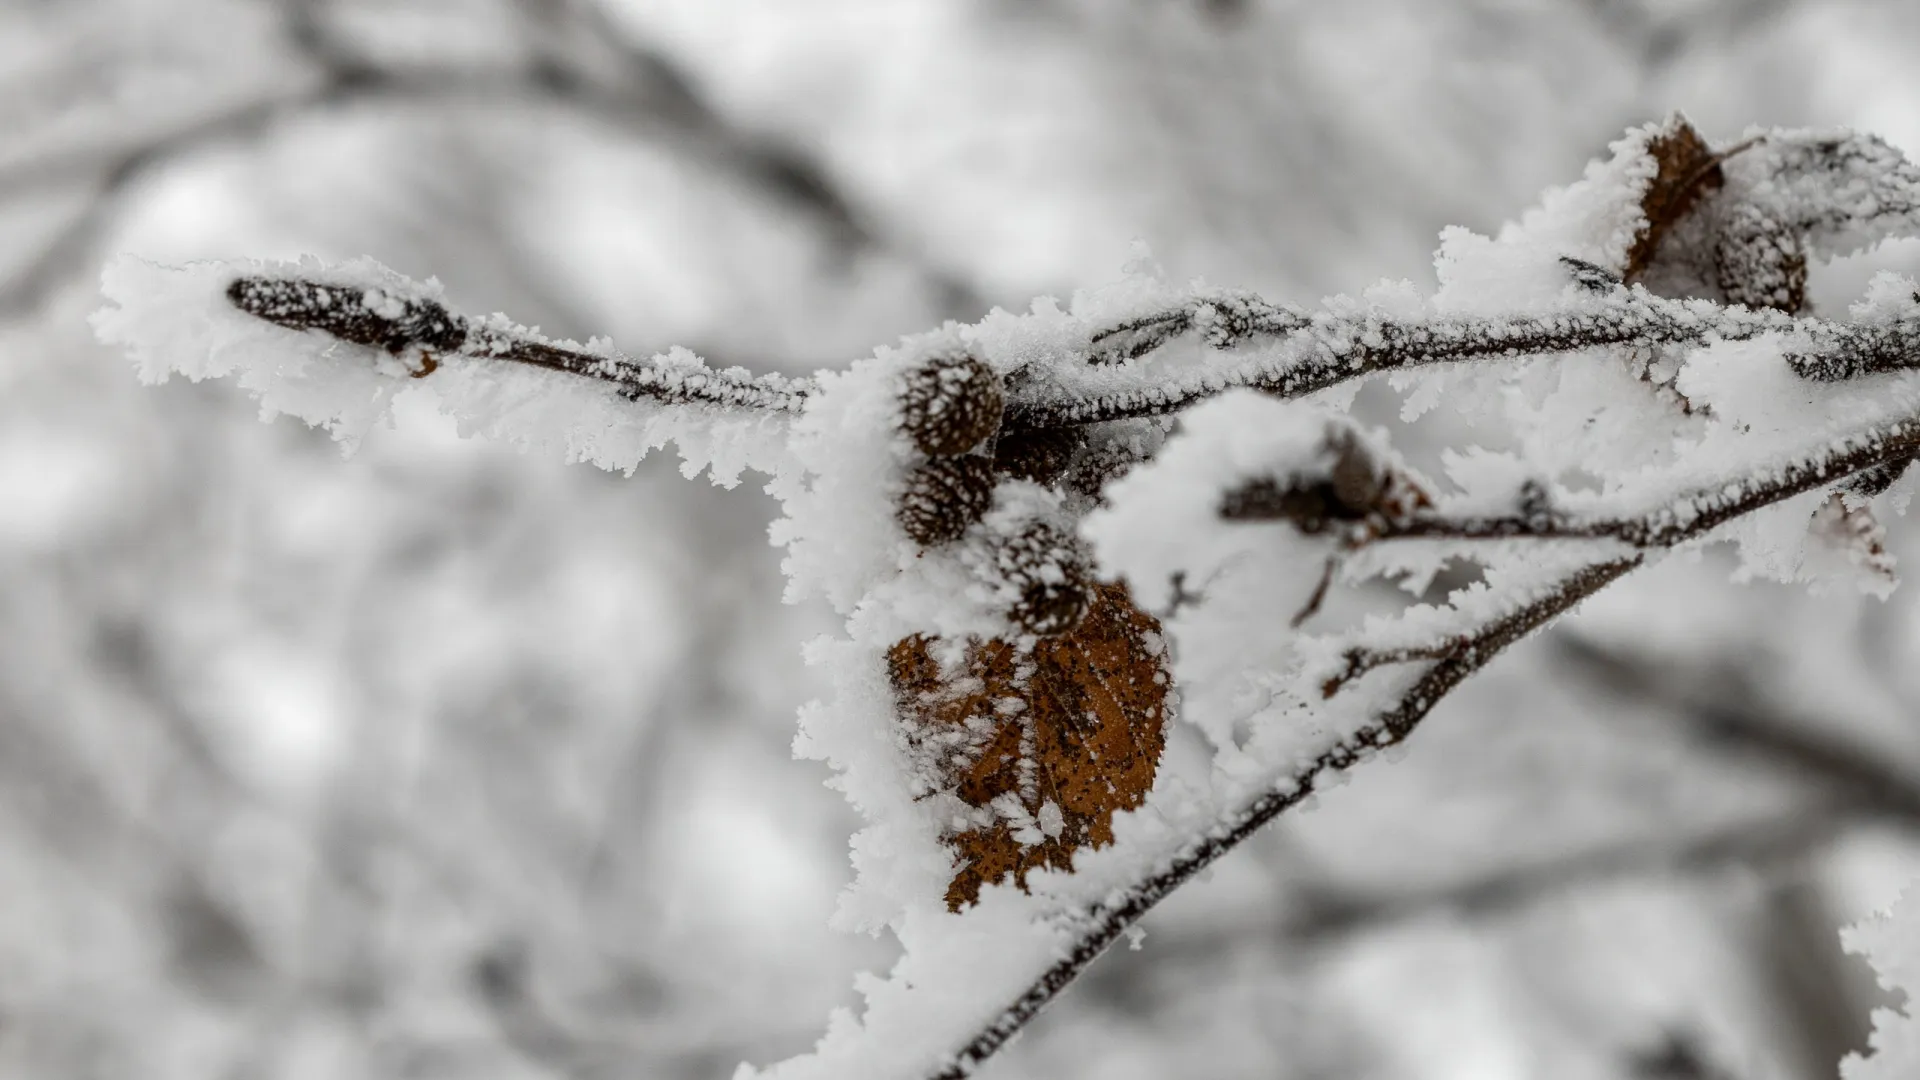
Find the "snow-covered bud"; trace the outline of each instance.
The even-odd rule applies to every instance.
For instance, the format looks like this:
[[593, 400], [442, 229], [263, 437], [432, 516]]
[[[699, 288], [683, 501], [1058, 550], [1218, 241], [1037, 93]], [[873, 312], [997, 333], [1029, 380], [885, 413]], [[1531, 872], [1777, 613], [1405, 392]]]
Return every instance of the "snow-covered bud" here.
[[228, 300], [239, 310], [290, 329], [316, 329], [352, 343], [378, 348], [396, 356], [415, 348], [428, 352], [457, 351], [467, 340], [466, 321], [432, 299], [401, 296], [383, 289], [324, 284], [296, 279], [244, 277], [234, 280], [227, 289]]
[[1330, 422], [1324, 438], [1323, 469], [1294, 471], [1288, 475], [1259, 476], [1227, 491], [1221, 499], [1220, 516], [1229, 521], [1286, 520], [1311, 536], [1341, 525], [1377, 519], [1400, 521], [1431, 502], [1423, 489], [1363, 441], [1351, 427]]
[[[1080, 532], [1091, 542], [1102, 573], [1126, 577], [1134, 595], [1147, 610], [1169, 610], [1181, 595], [1199, 590], [1233, 566], [1272, 565], [1286, 584], [1271, 595], [1269, 608], [1290, 613], [1311, 609], [1330, 555], [1345, 541], [1361, 541], [1412, 515], [1431, 500], [1387, 447], [1314, 407], [1240, 391], [1195, 408], [1183, 416], [1183, 430], [1171, 437], [1157, 456], [1105, 487], [1108, 505], [1089, 514]], [[1288, 529], [1247, 529], [1245, 522], [1284, 522]]]
[[905, 374], [900, 396], [900, 426], [920, 452], [934, 458], [964, 454], [982, 445], [998, 430], [1006, 401], [999, 375], [985, 363], [966, 353], [933, 357]]
[[907, 535], [921, 545], [930, 547], [954, 541], [984, 515], [992, 501], [995, 477], [991, 463], [980, 456], [935, 458], [909, 471], [896, 508], [896, 519]]
[[1004, 580], [1018, 594], [1008, 611], [1008, 618], [1024, 632], [1044, 636], [1064, 633], [1076, 627], [1088, 609], [1091, 585], [1086, 560], [1070, 534], [1051, 522], [1036, 520], [1016, 533], [1001, 540], [996, 561]]
[[1728, 302], [1795, 313], [1804, 305], [1807, 285], [1808, 261], [1800, 231], [1752, 204], [1742, 203], [1734, 205], [1724, 216], [1714, 252], [1714, 265], [1717, 281]]

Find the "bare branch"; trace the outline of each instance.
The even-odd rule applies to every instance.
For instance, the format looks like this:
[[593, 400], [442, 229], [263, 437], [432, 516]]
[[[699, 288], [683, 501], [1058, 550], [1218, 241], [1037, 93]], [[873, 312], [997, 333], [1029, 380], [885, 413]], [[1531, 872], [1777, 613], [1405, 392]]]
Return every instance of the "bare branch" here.
[[1789, 352], [1785, 358], [1796, 374], [1813, 381], [1838, 382], [1871, 375], [1912, 369], [1920, 364], [1920, 318], [1883, 326], [1834, 326], [1828, 332], [1824, 348], [1809, 352]]
[[[1612, 540], [1643, 550], [1670, 547], [1702, 536], [1733, 519], [1803, 492], [1834, 485], [1858, 474], [1869, 474], [1871, 486], [1883, 483], [1885, 470], [1908, 461], [1920, 448], [1920, 418], [1866, 428], [1856, 434], [1824, 444], [1818, 450], [1782, 460], [1754, 462], [1749, 478], [1737, 484], [1721, 483], [1668, 496], [1649, 509], [1626, 516], [1574, 516], [1537, 507], [1519, 507], [1511, 516], [1449, 516], [1442, 508], [1416, 511], [1403, 518], [1371, 517], [1353, 527], [1346, 542], [1350, 548], [1399, 539], [1495, 540], [1520, 538], [1543, 540]], [[1292, 512], [1273, 481], [1261, 477], [1227, 493], [1222, 502], [1223, 519], [1250, 522], [1291, 520]]]
[[[1167, 415], [1233, 388], [1250, 388], [1284, 398], [1298, 398], [1374, 373], [1488, 357], [1516, 357], [1575, 352], [1620, 345], [1695, 344], [1714, 338], [1743, 341], [1766, 333], [1824, 325], [1778, 313], [1659, 298], [1642, 290], [1620, 289], [1604, 301], [1571, 306], [1565, 312], [1494, 317], [1448, 316], [1404, 320], [1373, 313], [1299, 313], [1238, 298], [1239, 307], [1225, 315], [1197, 315], [1189, 304], [1095, 334], [1095, 351], [1119, 337], [1132, 342], [1117, 355], [1140, 355], [1193, 328], [1229, 345], [1268, 336], [1281, 339], [1271, 351], [1254, 359], [1175, 372], [1145, 372], [1119, 389], [1108, 389], [1115, 377], [1103, 373], [1101, 390], [1085, 394], [1060, 386], [1035, 386], [1015, 398], [1006, 420], [1009, 429], [1063, 427], [1127, 418]], [[1219, 312], [1220, 297], [1208, 296], [1200, 305]]]
[[[1630, 282], [1653, 263], [1662, 233], [1708, 199], [1736, 198], [1738, 171], [1768, 167], [1755, 153], [1720, 174], [1719, 164], [1754, 142], [1715, 155], [1681, 122], [1681, 151], [1650, 150], [1661, 173], [1638, 207], [1648, 219], [1622, 269], [1563, 258], [1549, 289], [1559, 300], [1500, 315], [1461, 315], [1444, 303], [1413, 309], [1338, 301], [1318, 313], [1273, 304], [1250, 294], [1205, 290], [1068, 342], [1049, 340], [1027, 367], [1006, 371], [1007, 353], [921, 369], [934, 377], [867, 388], [894, 405], [911, 454], [883, 483], [905, 477], [898, 531], [928, 547], [959, 541], [983, 521], [1003, 476], [1033, 477], [1061, 525], [998, 537], [1076, 588], [1082, 564], [1052, 558], [1073, 551], [1072, 524], [1101, 496], [1100, 482], [1070, 492], [1066, 473], [1108, 435], [1138, 444], [1118, 457], [1151, 456], [1164, 431], [1151, 423], [1087, 431], [1086, 424], [1162, 416], [1237, 387], [1293, 399], [1379, 373], [1452, 362], [1582, 354], [1580, 362], [1622, 365], [1666, 347], [1777, 337], [1760, 354], [1785, 352], [1803, 377], [1826, 381], [1906, 368], [1920, 321], [1863, 326], [1791, 317], [1802, 296], [1804, 257], [1878, 232], [1873, 215], [1908, 215], [1896, 196], [1920, 184], [1885, 144], [1852, 138], [1767, 142], [1784, 190], [1730, 234], [1718, 218], [1700, 225], [1753, 248], [1712, 247], [1721, 296], [1742, 296], [1783, 310], [1659, 297]], [[1450, 612], [1421, 611], [1398, 629], [1312, 643], [1344, 648], [1344, 666], [1320, 687], [1326, 697], [1382, 666], [1403, 668], [1376, 680], [1378, 695], [1347, 707], [1336, 740], [1270, 762], [1267, 786], [1220, 797], [1204, 830], [1182, 836], [1177, 854], [1135, 867], [1132, 881], [1050, 924], [1065, 943], [1049, 967], [930, 1074], [944, 1079], [969, 1076], [1162, 898], [1343, 771], [1409, 738], [1444, 696], [1510, 646], [1642, 564], [1651, 552], [1705, 537], [1720, 526], [1799, 494], [1845, 485], [1853, 494], [1880, 490], [1920, 449], [1920, 419], [1894, 403], [1799, 427], [1775, 442], [1717, 422], [1686, 468], [1639, 470], [1590, 494], [1551, 496], [1544, 480], [1436, 501], [1416, 476], [1351, 430], [1330, 423], [1315, 443], [1316, 412], [1243, 402], [1246, 432], [1271, 415], [1282, 438], [1223, 445], [1238, 481], [1249, 453], [1292, 458], [1290, 469], [1239, 483], [1217, 503], [1197, 471], [1220, 464], [1202, 453], [1148, 478], [1178, 495], [1164, 504], [1209, 520], [1283, 521], [1304, 538], [1290, 572], [1333, 560], [1296, 621], [1316, 609], [1339, 559], [1367, 545], [1404, 539], [1550, 541], [1551, 562], [1521, 575], [1493, 575]], [[551, 341], [498, 318], [478, 321], [447, 309], [433, 291], [381, 276], [317, 272], [295, 276], [196, 277], [192, 289], [220, 288], [238, 310], [293, 332], [317, 333], [395, 358], [416, 378], [452, 361], [508, 361], [604, 382], [632, 401], [795, 414], [829, 382], [763, 377], [671, 356], [636, 361], [601, 345]], [[392, 77], [331, 57], [323, 34], [308, 46], [336, 79], [358, 92]], [[552, 54], [534, 72], [560, 96], [582, 92]], [[1518, 877], [1484, 882], [1461, 903], [1491, 902], [1526, 886]], [[1689, 851], [1704, 862], [1747, 848], [1708, 837]], [[1149, 357], [1179, 338], [1226, 355]], [[1047, 612], [1048, 619], [1009, 618], [1037, 636], [1079, 616]], [[1832, 205], [1807, 193], [1828, 181], [1861, 197]], [[1843, 766], [1799, 745], [1784, 748], [1836, 775]], [[1630, 391], [1622, 401], [1667, 415], [1671, 403]], [[1677, 231], [1666, 245], [1675, 260], [1689, 254], [1692, 234]], [[1864, 800], [1870, 812], [1893, 798], [1888, 780]], [[1590, 861], [1605, 873], [1622, 858], [1605, 852]], [[500, 1001], [513, 1000], [511, 980], [499, 979]], [[1112, 488], [1117, 513], [1134, 497]], [[1151, 496], [1138, 497], [1143, 512], [1162, 508]]]
[[1159, 932], [1154, 937], [1175, 951], [1245, 947], [1249, 938], [1278, 937], [1294, 950], [1323, 951], [1398, 923], [1444, 913], [1466, 919], [1487, 920], [1582, 888], [1609, 883], [1685, 875], [1704, 876], [1739, 867], [1763, 867], [1791, 860], [1831, 842], [1835, 836], [1854, 824], [1884, 820], [1878, 808], [1840, 797], [1677, 836], [1669, 829], [1576, 850], [1432, 886], [1385, 893], [1308, 891], [1304, 905], [1278, 920], [1229, 924], [1189, 933]]
[[774, 375], [754, 377], [742, 370], [635, 360], [612, 352], [598, 353], [461, 316], [431, 299], [294, 279], [243, 277], [231, 282], [226, 296], [238, 309], [291, 330], [314, 330], [415, 361], [414, 377], [430, 375], [447, 355], [476, 360], [503, 360], [599, 380], [613, 385], [624, 398], [678, 405], [698, 405], [797, 413], [810, 384]]

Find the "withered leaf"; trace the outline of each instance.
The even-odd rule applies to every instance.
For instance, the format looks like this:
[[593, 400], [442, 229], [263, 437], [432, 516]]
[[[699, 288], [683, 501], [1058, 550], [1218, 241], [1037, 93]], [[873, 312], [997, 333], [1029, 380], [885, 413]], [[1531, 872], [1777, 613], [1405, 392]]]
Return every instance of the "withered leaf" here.
[[1157, 620], [1134, 605], [1123, 585], [1097, 582], [1086, 615], [1067, 633], [1032, 639], [1029, 649], [998, 639], [969, 643], [960, 670], [943, 672], [936, 655], [937, 640], [919, 635], [902, 640], [889, 651], [888, 662], [901, 722], [935, 785], [973, 808], [987, 809], [1011, 798], [1033, 823], [1018, 826], [996, 811], [990, 824], [971, 823], [945, 836], [959, 863], [945, 899], [953, 912], [977, 901], [982, 886], [1011, 879], [1024, 889], [1027, 872], [1039, 866], [1069, 869], [1076, 849], [1111, 843], [1113, 813], [1139, 806], [1152, 786], [1165, 742], [1163, 723], [1171, 686]]
[[1649, 141], [1648, 150], [1657, 164], [1657, 172], [1641, 196], [1640, 204], [1646, 219], [1628, 252], [1626, 266], [1620, 269], [1629, 283], [1646, 271], [1669, 229], [1688, 214], [1707, 192], [1718, 189], [1725, 181], [1719, 158], [1686, 119], [1675, 113], [1664, 130]]

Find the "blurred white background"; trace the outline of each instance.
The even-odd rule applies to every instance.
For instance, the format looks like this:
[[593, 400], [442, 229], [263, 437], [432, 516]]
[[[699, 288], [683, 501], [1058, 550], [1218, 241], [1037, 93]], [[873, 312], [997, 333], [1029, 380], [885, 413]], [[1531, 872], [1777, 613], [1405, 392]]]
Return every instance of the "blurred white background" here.
[[[1855, 125], [1920, 154], [1920, 6], [1853, 0], [0, 0], [0, 1073], [10, 1078], [713, 1078], [808, 1047], [859, 971], [889, 963], [892, 945], [826, 930], [854, 821], [818, 764], [789, 761], [794, 708], [817, 692], [798, 647], [831, 626], [824, 610], [783, 606], [767, 496], [683, 480], [665, 457], [624, 478], [457, 439], [450, 419], [412, 414], [351, 457], [292, 420], [263, 424], [232, 386], [146, 386], [87, 330], [101, 261], [121, 250], [161, 259], [364, 255], [446, 283], [452, 303], [645, 353], [681, 343], [717, 362], [798, 371], [845, 362], [900, 334], [1113, 280], [1142, 239], [1167, 271], [1303, 302], [1389, 277], [1425, 282], [1440, 227], [1498, 228], [1636, 124], [1678, 108], [1721, 141], [1752, 125]], [[1712, 554], [1636, 579], [1457, 693], [1394, 766], [1380, 765], [1240, 852], [1155, 915], [1142, 949], [1106, 958], [990, 1071], [996, 1077], [1813, 1080], [1862, 1043], [1875, 988], [1833, 935], [1920, 868], [1920, 617], [1909, 585], [1890, 602], [1731, 583]], [[1881, 266], [1920, 271], [1920, 249], [1896, 246], [1814, 277], [1831, 311]], [[1895, 520], [1893, 550], [1920, 567], [1920, 530]]]

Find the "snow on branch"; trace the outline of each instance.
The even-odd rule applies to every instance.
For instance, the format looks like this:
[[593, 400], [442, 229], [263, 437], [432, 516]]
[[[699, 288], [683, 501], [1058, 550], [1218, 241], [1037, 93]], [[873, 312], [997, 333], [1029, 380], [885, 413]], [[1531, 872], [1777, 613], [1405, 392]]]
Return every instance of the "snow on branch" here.
[[[863, 980], [864, 1014], [836, 1014], [815, 1052], [773, 1067], [771, 1077], [968, 1077], [1160, 900], [1276, 817], [1301, 808], [1352, 768], [1404, 743], [1462, 680], [1601, 589], [1677, 547], [1729, 541], [1741, 554], [1741, 576], [1893, 587], [1874, 505], [1920, 453], [1920, 300], [1911, 281], [1884, 276], [1844, 319], [1805, 311], [1809, 264], [1920, 229], [1920, 171], [1878, 140], [1849, 133], [1758, 131], [1717, 149], [1678, 117], [1629, 132], [1584, 175], [1494, 238], [1444, 233], [1435, 292], [1391, 282], [1312, 311], [1213, 286], [1139, 275], [1106, 289], [912, 337], [805, 380], [712, 369], [682, 351], [642, 360], [451, 311], [434, 283], [412, 283], [370, 263], [160, 268], [124, 260], [108, 272], [100, 334], [129, 348], [148, 377], [234, 375], [264, 403], [356, 439], [399, 392], [430, 392], [472, 428], [624, 468], [667, 440], [727, 481], [748, 465], [773, 473], [791, 597], [823, 596], [847, 618], [845, 634], [808, 647], [834, 691], [802, 711], [797, 753], [826, 761], [868, 824], [851, 842], [856, 875], [834, 919], [843, 929], [893, 932], [905, 949], [890, 977]], [[1445, 405], [1502, 433], [1496, 444], [1431, 451], [1345, 416], [1354, 384], [1374, 378], [1403, 393], [1403, 422]], [[1366, 615], [1342, 600], [1349, 587], [1379, 578], [1413, 594], [1401, 610]], [[1445, 563], [1476, 566], [1477, 579], [1435, 603], [1420, 599]], [[1168, 753], [1176, 735], [1203, 752]]]
[[[1328, 311], [1286, 319], [1246, 320], [1240, 307], [1223, 310], [1218, 300], [1197, 300], [1148, 322], [1160, 330], [1199, 330], [1206, 345], [1220, 350], [1258, 339], [1270, 344], [1253, 358], [1211, 364], [1172, 374], [1132, 372], [1116, 377], [1098, 369], [1062, 374], [1051, 393], [1034, 392], [1014, 402], [1007, 423], [1014, 428], [1065, 426], [1173, 413], [1232, 388], [1247, 388], [1286, 398], [1302, 397], [1363, 376], [1421, 366], [1494, 357], [1518, 357], [1581, 352], [1628, 344], [1698, 343], [1712, 337], [1736, 339], [1789, 328], [1790, 322], [1769, 312], [1733, 311], [1713, 305], [1669, 301], [1619, 288], [1594, 298], [1570, 293], [1563, 307], [1549, 312], [1485, 316], [1452, 316], [1429, 310], [1404, 318], [1376, 311]], [[1595, 291], [1577, 264], [1545, 271], [1581, 292]], [[1093, 339], [1096, 349], [1114, 335], [1102, 330]], [[1137, 321], [1122, 324], [1117, 332], [1133, 331]]]
[[346, 342], [377, 348], [406, 363], [414, 379], [434, 373], [444, 356], [511, 362], [604, 381], [629, 400], [794, 412], [804, 403], [806, 383], [774, 377], [752, 378], [742, 369], [712, 370], [703, 365], [669, 361], [637, 362], [608, 349], [555, 343], [514, 325], [473, 320], [450, 311], [415, 286], [399, 291], [375, 285], [344, 287], [294, 278], [237, 276], [226, 290], [226, 298], [238, 310], [291, 330], [317, 330]]
[[259, 398], [266, 415], [287, 413], [326, 427], [350, 449], [387, 415], [398, 393], [428, 389], [469, 434], [479, 433], [628, 471], [652, 448], [677, 442], [690, 473], [711, 466], [716, 481], [731, 485], [745, 466], [773, 472], [784, 458], [784, 426], [803, 404], [808, 382], [710, 367], [683, 349], [638, 361], [601, 342], [556, 342], [500, 316], [473, 318], [447, 308], [437, 281], [412, 282], [367, 258], [332, 267], [310, 259], [295, 263], [200, 264], [171, 269], [124, 255], [108, 265], [102, 289], [112, 303], [93, 320], [102, 339], [127, 346], [146, 381], [159, 382], [176, 372], [190, 378], [235, 377]]

